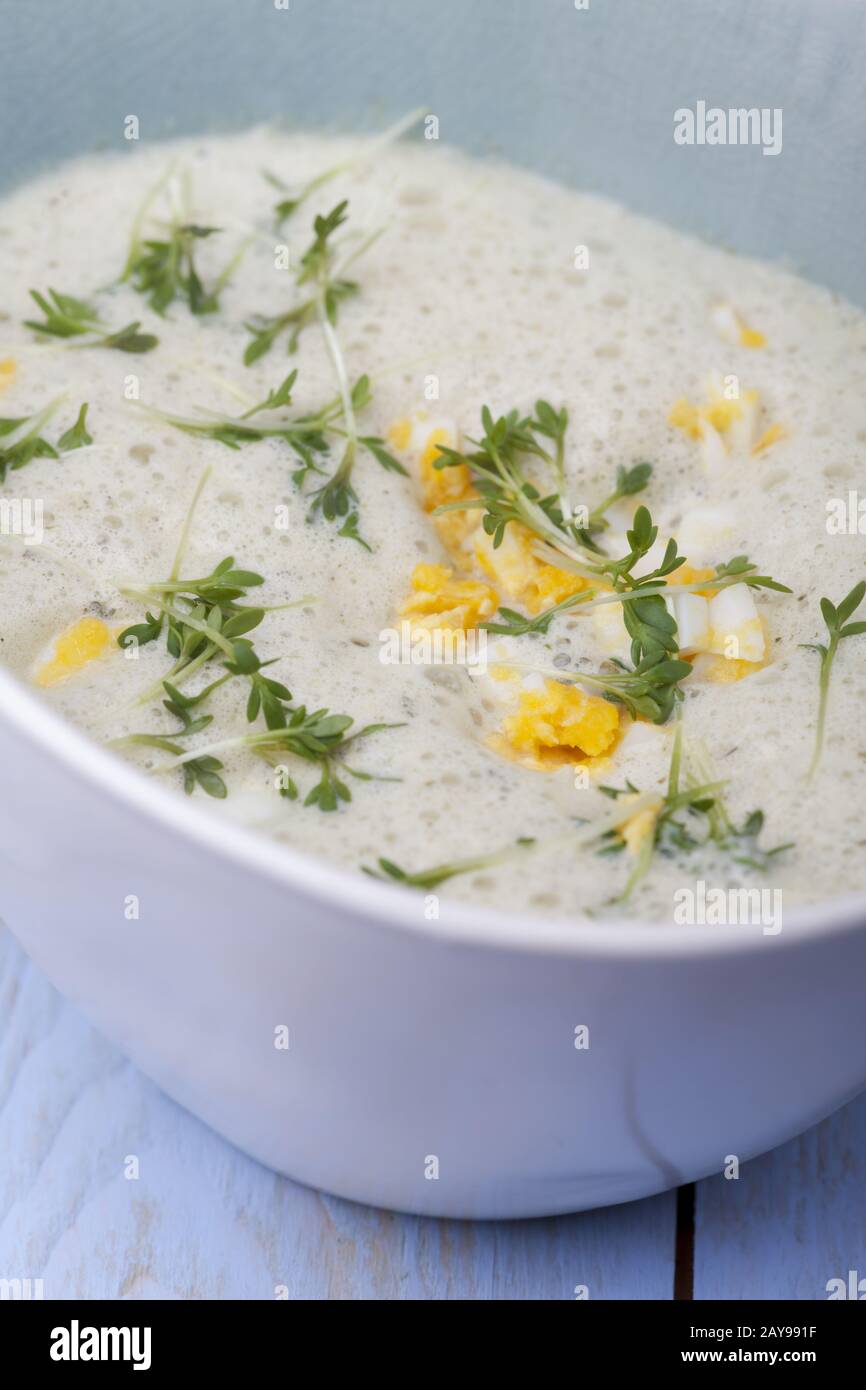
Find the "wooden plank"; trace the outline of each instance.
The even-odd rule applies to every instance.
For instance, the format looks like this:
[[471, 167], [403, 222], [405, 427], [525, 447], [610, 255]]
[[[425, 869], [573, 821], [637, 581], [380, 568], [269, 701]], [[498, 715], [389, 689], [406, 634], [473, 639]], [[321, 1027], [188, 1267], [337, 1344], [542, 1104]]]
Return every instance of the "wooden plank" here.
[[[232, 1148], [166, 1098], [64, 1002], [0, 929], [0, 1278], [43, 1278], [46, 1298], [274, 1298], [281, 1287], [289, 1299], [573, 1299], [576, 1286], [586, 1284], [590, 1298], [669, 1298], [673, 1284], [674, 1194], [626, 1206], [550, 1220], [497, 1224], [446, 1222], [397, 1216], [322, 1195], [276, 1176]], [[139, 1159], [138, 1179], [124, 1176], [130, 1155]]]
[[706, 1179], [697, 1186], [694, 1299], [827, 1299], [827, 1282], [837, 1277], [847, 1281], [850, 1270], [866, 1281], [866, 1093], [789, 1144], [741, 1166], [739, 1179], [729, 1180], [721, 1176]]

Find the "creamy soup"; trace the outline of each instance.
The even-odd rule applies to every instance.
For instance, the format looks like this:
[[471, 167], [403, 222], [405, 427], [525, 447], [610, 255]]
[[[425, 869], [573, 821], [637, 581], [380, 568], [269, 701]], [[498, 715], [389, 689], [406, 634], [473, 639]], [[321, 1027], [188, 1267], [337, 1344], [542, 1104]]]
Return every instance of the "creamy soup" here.
[[506, 165], [475, 161], [427, 139], [362, 141], [260, 130], [77, 160], [17, 190], [0, 205], [0, 445], [2, 660], [44, 700], [95, 739], [204, 807], [325, 860], [479, 904], [558, 916], [619, 915], [682, 921], [683, 890], [761, 888], [784, 895], [785, 909], [864, 887], [862, 802], [866, 635], [848, 632], [827, 668], [824, 744], [817, 750], [821, 655], [800, 645], [830, 641], [820, 598], [841, 602], [865, 572], [855, 490], [864, 483], [866, 316], [821, 288]]

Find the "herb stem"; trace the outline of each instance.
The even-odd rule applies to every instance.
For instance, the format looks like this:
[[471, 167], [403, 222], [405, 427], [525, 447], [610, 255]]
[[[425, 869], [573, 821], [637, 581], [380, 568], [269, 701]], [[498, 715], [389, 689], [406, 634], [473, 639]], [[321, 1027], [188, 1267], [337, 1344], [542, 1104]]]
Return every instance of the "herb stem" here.
[[860, 580], [838, 605], [825, 597], [820, 600], [820, 609], [828, 634], [828, 644], [813, 643], [801, 644], [808, 649], [816, 651], [820, 657], [819, 684], [819, 701], [814, 749], [807, 775], [807, 781], [811, 781], [818, 767], [823, 750], [830, 677], [840, 640], [849, 637], [866, 634], [866, 621], [848, 621], [866, 597], [866, 581]]
[[190, 502], [176, 550], [174, 560], [170, 574], [170, 581], [177, 581], [187, 548], [195, 513], [199, 501], [212, 473], [212, 469], [209, 464], [202, 471]]
[[830, 637], [826, 651], [821, 658], [819, 678], [819, 699], [814, 748], [807, 774], [807, 781], [813, 780], [823, 752], [831, 670], [838, 646], [839, 640], [838, 631], [834, 631]]
[[142, 201], [133, 219], [128, 254], [119, 281], [122, 283], [128, 280], [140, 255], [141, 249], [141, 233], [150, 208], [176, 173], [177, 163], [172, 161]]
[[[456, 876], [479, 869], [491, 868], [506, 863], [516, 851], [533, 852], [561, 847], [581, 848], [608, 834], [659, 800], [657, 793], [641, 793], [626, 804], [622, 803], [609, 813], [543, 840], [524, 840], [490, 853], [453, 861], [411, 874], [405, 873], [388, 861], [379, 861], [388, 879], [398, 886], [421, 888], [434, 888]], [[375, 878], [384, 876], [367, 869]]]
[[341, 348], [335, 331], [328, 318], [324, 300], [324, 292], [320, 292], [316, 301], [316, 309], [328, 353], [332, 363], [337, 381], [346, 433], [353, 446], [357, 444], [357, 426], [352, 397], [352, 393]]
[[129, 709], [147, 703], [159, 696], [163, 689], [166, 681], [178, 686], [185, 683], [213, 658], [219, 648], [214, 644], [209, 642], [198, 656], [188, 661], [182, 658], [177, 661], [170, 671], [149, 687], [133, 701], [123, 708]]
[[17, 429], [11, 431], [3, 437], [3, 443], [4, 449], [8, 449], [26, 439], [39, 435], [42, 428], [54, 414], [68, 395], [68, 391], [64, 391], [53, 398], [35, 415], [25, 418]]

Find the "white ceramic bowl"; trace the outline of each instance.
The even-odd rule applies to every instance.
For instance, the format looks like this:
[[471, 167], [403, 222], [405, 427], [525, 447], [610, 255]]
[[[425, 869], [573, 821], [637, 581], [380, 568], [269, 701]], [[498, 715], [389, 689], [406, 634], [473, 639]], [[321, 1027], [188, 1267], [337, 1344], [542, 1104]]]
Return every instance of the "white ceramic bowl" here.
[[[0, 893], [4, 915], [38, 966], [168, 1093], [262, 1161], [305, 1182], [374, 1204], [447, 1216], [534, 1216], [634, 1198], [722, 1168], [728, 1154], [744, 1159], [791, 1136], [855, 1094], [866, 1081], [866, 1021], [861, 988], [866, 970], [866, 921], [862, 899], [803, 915], [772, 937], [751, 928], [549, 924], [447, 906], [438, 922], [425, 923], [416, 894], [341, 873], [228, 826], [125, 765], [38, 706], [16, 682], [0, 672], [0, 768]], [[575, 1027], [589, 1027], [589, 1049], [575, 1049]], [[124, 916], [129, 895], [139, 898], [139, 920]], [[289, 1029], [288, 1050], [273, 1045], [280, 1025]]]
[[[861, 897], [800, 914], [771, 937], [751, 928], [552, 924], [447, 906], [427, 923], [413, 894], [336, 871], [226, 825], [87, 742], [0, 670], [0, 912], [39, 967], [169, 1093], [251, 1154], [293, 1177], [355, 1199], [418, 1212], [477, 1217], [540, 1215], [640, 1197], [763, 1151], [816, 1121], [866, 1085], [866, 901]], [[232, 122], [273, 114], [289, 91], [293, 112], [350, 116], [388, 72], [386, 119], [414, 104], [425, 82], [447, 138], [483, 148], [492, 141], [549, 171], [617, 194], [691, 229], [713, 230], [750, 251], [793, 253], [817, 277], [864, 299], [852, 176], [864, 157], [858, 78], [864, 52], [862, 11], [833, 5], [820, 18], [807, 3], [715, 6], [699, 0], [656, 6], [528, 6], [505, 0], [471, 6], [405, 0], [276, 9], [226, 4], [90, 5], [68, 16], [0, 2], [11, 62], [0, 99], [17, 112], [3, 153], [5, 181], [61, 155], [92, 146], [133, 110], [155, 129], [204, 127], [233, 93]], [[729, 150], [712, 166], [672, 146], [672, 109], [698, 99], [785, 107], [791, 163]], [[39, 75], [41, 121], [30, 118], [26, 95]], [[581, 1024], [589, 1027], [589, 1049], [573, 1045]], [[274, 1047], [278, 1027], [289, 1028], [289, 1049]], [[131, 894], [140, 902], [137, 921], [124, 915]]]

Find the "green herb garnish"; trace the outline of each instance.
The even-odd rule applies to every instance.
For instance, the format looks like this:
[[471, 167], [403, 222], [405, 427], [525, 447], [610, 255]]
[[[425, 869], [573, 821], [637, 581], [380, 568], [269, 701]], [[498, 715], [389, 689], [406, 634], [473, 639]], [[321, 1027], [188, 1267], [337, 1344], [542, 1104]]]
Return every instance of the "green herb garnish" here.
[[81, 406], [76, 423], [61, 436], [55, 445], [50, 444], [42, 435], [42, 430], [65, 399], [65, 395], [58, 395], [40, 411], [28, 417], [10, 417], [0, 418], [0, 483], [4, 482], [8, 471], [14, 471], [22, 468], [34, 458], [59, 458], [61, 453], [68, 452], [94, 442], [85, 427], [87, 404]]
[[527, 848], [536, 842], [530, 839], [520, 839], [505, 849], [491, 853], [445, 863], [417, 872], [409, 872], [386, 858], [378, 858], [376, 870], [362, 865], [362, 870], [370, 876], [385, 881], [391, 881], [406, 887], [421, 889], [434, 889], [450, 879], [463, 874], [498, 866], [510, 858], [515, 849]]
[[[309, 520], [320, 514], [327, 521], [340, 523], [338, 534], [371, 549], [359, 532], [358, 498], [351, 481], [360, 449], [368, 451], [384, 469], [405, 474], [403, 466], [391, 455], [380, 437], [359, 435], [357, 415], [370, 401], [369, 377], [362, 375], [352, 387], [336, 330], [341, 302], [358, 291], [356, 282], [345, 279], [344, 272], [378, 238], [378, 231], [362, 239], [353, 251], [339, 256], [344, 244], [334, 242], [334, 237], [347, 220], [348, 201], [342, 200], [327, 214], [314, 217], [313, 239], [301, 259], [295, 283], [301, 290], [311, 289], [296, 305], [278, 317], [258, 317], [246, 325], [253, 336], [243, 357], [247, 366], [261, 357], [284, 331], [289, 330], [288, 351], [295, 351], [301, 332], [311, 323], [318, 323], [337, 380], [339, 425], [331, 424], [331, 431], [343, 439], [341, 459], [332, 474], [310, 492]], [[303, 483], [311, 472], [324, 472], [310, 455], [303, 459], [296, 481]]]
[[158, 338], [151, 334], [141, 333], [138, 320], [119, 330], [106, 330], [96, 310], [90, 304], [50, 288], [46, 296], [35, 290], [30, 290], [31, 296], [44, 315], [44, 321], [27, 320], [24, 325], [40, 335], [63, 339], [77, 338], [87, 336], [88, 341], [74, 344], [78, 347], [102, 347], [135, 354], [148, 352], [158, 345]]
[[866, 596], [866, 581], [859, 581], [837, 607], [826, 596], [820, 600], [821, 613], [828, 631], [828, 643], [801, 643], [804, 648], [817, 652], [820, 657], [819, 688], [820, 693], [813, 755], [807, 775], [809, 779], [813, 777], [821, 758], [823, 748], [831, 671], [840, 641], [845, 638], [866, 633], [866, 621], [847, 622]]
[[625, 497], [637, 495], [647, 487], [653, 472], [653, 465], [648, 462], [640, 462], [627, 470], [622, 464], [618, 466], [615, 486], [612, 492], [589, 513], [587, 532], [607, 529], [608, 523], [605, 514], [615, 503]]
[[76, 421], [58, 440], [57, 449], [61, 452], [70, 452], [89, 445], [93, 443], [93, 439], [86, 427], [86, 417], [89, 403], [82, 403]]
[[[167, 681], [162, 684], [170, 697], [162, 702], [166, 709], [180, 720], [181, 727], [167, 735], [139, 733], [113, 740], [108, 745], [117, 748], [129, 746], [142, 746], [158, 749], [177, 756], [185, 751], [176, 740], [192, 736], [201, 732], [211, 724], [213, 716], [204, 715], [194, 718], [189, 713], [190, 708], [204, 698], [213, 687], [193, 698], [185, 697]], [[227, 786], [219, 774], [224, 765], [211, 756], [193, 758], [183, 764], [184, 791], [190, 795], [198, 785], [206, 794], [218, 799], [227, 797]]]
[[[369, 453], [384, 470], [406, 475], [406, 469], [387, 449], [383, 438], [357, 433], [357, 417], [373, 400], [369, 378], [365, 375], [357, 380], [345, 399], [341, 393], [315, 413], [293, 416], [277, 413], [290, 407], [298, 370], [294, 370], [266, 398], [238, 416], [214, 415], [198, 417], [178, 416], [146, 406], [148, 411], [175, 428], [194, 436], [210, 438], [236, 450], [246, 444], [271, 438], [283, 440], [291, 449], [299, 466], [292, 476], [297, 487], [303, 488], [310, 476], [326, 479], [304, 495], [309, 499], [308, 521], [320, 514], [328, 521], [342, 524], [337, 534], [354, 540], [370, 551], [370, 547], [358, 532], [358, 499], [350, 479], [360, 450]], [[330, 477], [324, 468], [333, 441], [345, 441], [340, 464]], [[348, 408], [352, 431], [346, 426]], [[268, 413], [267, 419], [253, 418]]]
[[[119, 281], [131, 283], [161, 317], [175, 301], [185, 301], [193, 315], [202, 316], [216, 312], [220, 306], [219, 298], [252, 241], [252, 236], [242, 242], [223, 270], [209, 286], [205, 284], [196, 265], [196, 251], [201, 242], [220, 233], [221, 228], [197, 223], [190, 213], [191, 196], [189, 175], [185, 172], [177, 181], [171, 168], [147, 196], [133, 223], [129, 249]], [[161, 234], [151, 237], [143, 236], [143, 228], [153, 203], [167, 184], [171, 198], [171, 214], [167, 221], [152, 219]]]
[[764, 821], [762, 812], [752, 812], [742, 827], [733, 825], [721, 797], [724, 781], [716, 778], [702, 745], [689, 745], [686, 754], [679, 724], [674, 739], [666, 793], [641, 792], [630, 782], [624, 788], [602, 787], [598, 788], [618, 805], [614, 811], [546, 840], [522, 839], [497, 851], [438, 865], [413, 873], [385, 858], [378, 859], [376, 869], [361, 866], [369, 876], [408, 887], [432, 890], [455, 876], [504, 865], [513, 859], [516, 851], [565, 847], [573, 849], [595, 845], [600, 856], [625, 851], [624, 826], [648, 810], [654, 817], [623, 891], [614, 901], [625, 902], [649, 871], [656, 852], [690, 852], [712, 845], [729, 854], [733, 861], [763, 873], [774, 858], [793, 846], [783, 844], [771, 850], [762, 850], [757, 843]]
[[193, 314], [200, 315], [216, 312], [219, 307], [218, 290], [206, 289], [195, 266], [194, 251], [197, 242], [218, 233], [221, 228], [184, 224], [172, 226], [164, 239], [144, 241], [129, 270], [129, 278], [137, 291], [147, 297], [150, 306], [162, 316], [175, 299], [185, 300]]
[[[349, 750], [359, 739], [394, 725], [368, 725], [350, 735], [352, 717], [293, 705], [291, 693], [283, 684], [262, 673], [273, 661], [262, 661], [247, 634], [259, 627], [270, 608], [237, 602], [265, 581], [259, 574], [236, 567], [233, 557], [226, 557], [209, 574], [189, 579], [179, 578], [197, 503], [211, 470], [204, 471], [189, 508], [168, 580], [120, 586], [120, 592], [145, 606], [145, 621], [126, 628], [118, 637], [119, 646], [148, 644], [163, 636], [174, 665], [162, 679], [135, 702], [142, 704], [164, 689], [166, 709], [181, 721], [181, 729], [167, 733], [135, 733], [112, 741], [111, 747], [142, 746], [159, 748], [172, 754], [172, 760], [157, 767], [157, 773], [180, 769], [187, 793], [199, 787], [214, 798], [226, 796], [218, 752], [245, 748], [278, 767], [280, 754], [290, 754], [319, 766], [319, 780], [309, 791], [303, 804], [329, 811], [352, 798], [344, 777], [373, 781], [373, 776], [351, 767], [346, 760]], [[210, 714], [190, 714], [219, 687], [240, 678], [248, 687], [245, 709], [248, 724], [263, 717], [265, 730], [225, 738], [208, 746], [185, 750], [176, 740], [198, 734], [213, 722]], [[213, 661], [221, 661], [221, 674], [194, 695], [179, 688]], [[291, 800], [298, 796], [297, 784], [289, 776], [279, 791]], [[307, 597], [279, 608], [289, 608], [311, 601]]]
[[272, 173], [265, 171], [263, 177], [284, 195], [273, 208], [278, 231], [282, 226], [314, 192], [343, 173], [349, 172], [358, 162], [366, 163], [381, 149], [397, 140], [422, 119], [425, 113], [422, 107], [403, 118], [378, 136], [357, 156], [348, 158], [316, 175], [295, 191], [291, 191], [285, 181]]
[[[456, 876], [505, 864], [517, 854], [560, 846], [573, 850], [593, 843], [608, 836], [624, 819], [623, 811], [619, 809], [591, 822], [579, 824], [562, 833], [544, 840], [522, 837], [499, 850], [437, 865], [425, 870], [410, 872], [386, 858], [379, 858], [375, 869], [362, 865], [363, 871], [372, 877], [410, 887], [422, 889], [432, 889]], [[629, 818], [657, 800], [653, 794], [645, 794], [636, 798], [634, 805], [629, 807]]]
[[[331, 327], [336, 325], [341, 304], [360, 290], [357, 282], [345, 278], [344, 273], [372, 244], [378, 233], [366, 239], [350, 251], [343, 245], [336, 246], [332, 238], [348, 219], [348, 202], [344, 200], [325, 215], [316, 216], [313, 227], [313, 239], [301, 259], [296, 281], [298, 287], [313, 285], [314, 289], [288, 310], [278, 315], [256, 315], [244, 325], [252, 336], [243, 355], [244, 364], [249, 366], [266, 354], [281, 336], [288, 332], [287, 351], [291, 354], [295, 352], [304, 329], [316, 322], [322, 308]], [[338, 257], [338, 249], [345, 254]]]
[[[735, 862], [763, 873], [774, 858], [794, 846], [787, 843], [766, 851], [757, 844], [764, 822], [762, 811], [751, 812], [742, 827], [734, 826], [721, 795], [726, 781], [717, 778], [709, 756], [701, 743], [683, 743], [682, 726], [678, 723], [675, 734], [665, 795], [657, 801], [653, 823], [640, 844], [635, 864], [621, 893], [614, 901], [625, 902], [649, 870], [656, 852], [690, 853], [712, 844]], [[616, 827], [609, 833], [600, 853], [623, 850], [626, 843], [620, 827]], [[623, 788], [602, 787], [602, 791], [613, 798], [634, 797], [637, 790], [630, 782]]]
[[[204, 757], [210, 759], [217, 753], [244, 750], [259, 754], [275, 769], [281, 768], [281, 757], [288, 754], [318, 765], [320, 770], [319, 780], [309, 791], [303, 801], [304, 806], [317, 806], [323, 813], [338, 810], [339, 803], [351, 801], [351, 793], [343, 777], [344, 773], [358, 780], [396, 780], [362, 772], [347, 765], [346, 756], [351, 746], [361, 739], [376, 732], [402, 726], [382, 723], [365, 726], [353, 734], [347, 733], [354, 721], [350, 716], [333, 714], [325, 708], [310, 712], [303, 705], [286, 709], [286, 727], [230, 737], [188, 752], [178, 751], [176, 758], [156, 769], [161, 772], [184, 768]], [[292, 801], [298, 797], [298, 790], [293, 778], [287, 777], [279, 793]]]
[[[435, 468], [466, 466], [481, 497], [442, 505], [436, 513], [461, 509], [482, 509], [482, 525], [498, 548], [509, 522], [518, 522], [529, 528], [537, 538], [578, 564], [599, 552], [593, 536], [607, 526], [604, 513], [621, 497], [635, 495], [646, 487], [652, 474], [652, 465], [644, 462], [618, 470], [616, 486], [606, 499], [591, 511], [582, 525], [563, 498], [565, 486], [564, 453], [569, 417], [565, 408], [557, 410], [547, 402], [539, 399], [533, 416], [521, 416], [516, 409], [496, 419], [485, 405], [481, 415], [483, 432], [480, 439], [467, 441], [476, 447], [468, 452], [439, 445]], [[551, 470], [558, 488], [554, 493], [544, 493], [540, 485], [527, 471], [527, 465], [536, 460]], [[546, 441], [553, 443], [552, 453]]]

